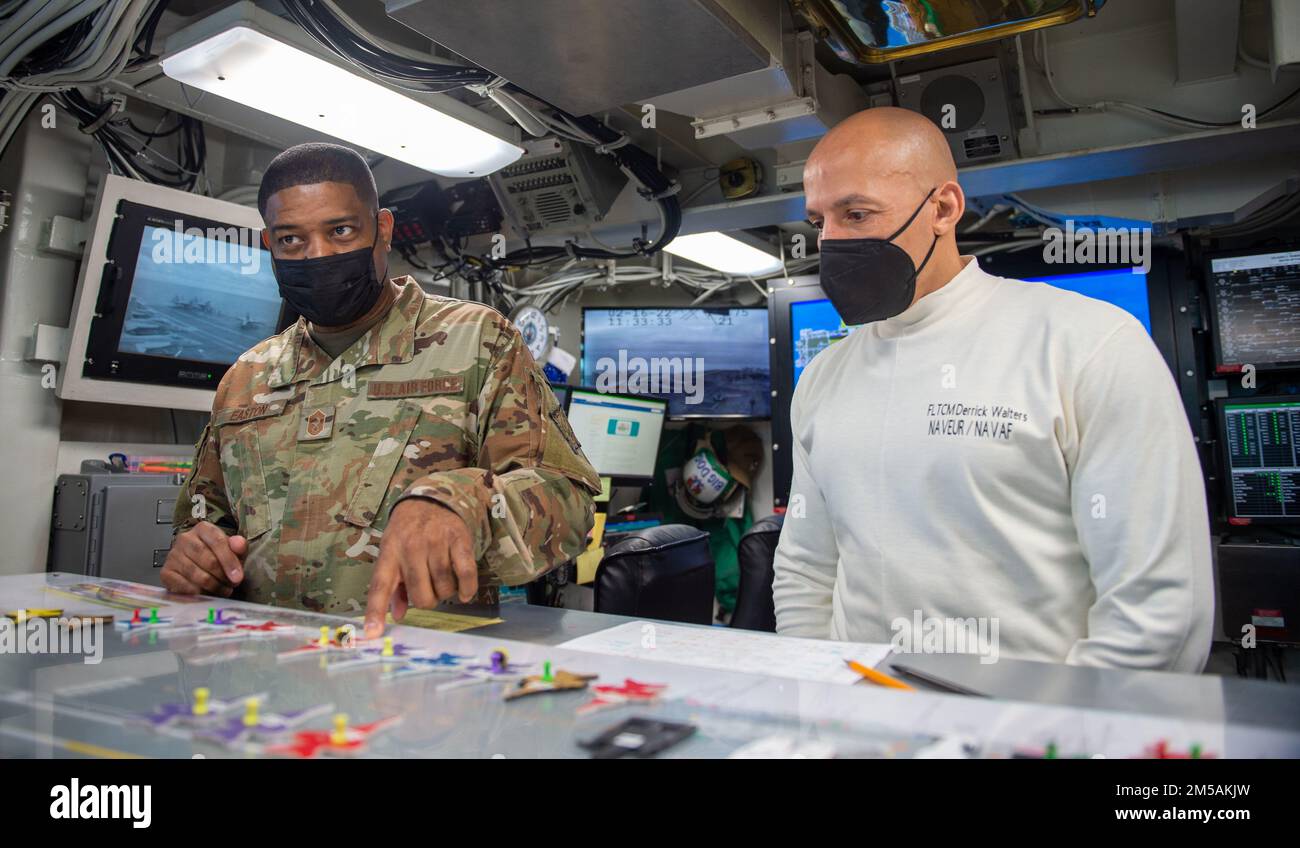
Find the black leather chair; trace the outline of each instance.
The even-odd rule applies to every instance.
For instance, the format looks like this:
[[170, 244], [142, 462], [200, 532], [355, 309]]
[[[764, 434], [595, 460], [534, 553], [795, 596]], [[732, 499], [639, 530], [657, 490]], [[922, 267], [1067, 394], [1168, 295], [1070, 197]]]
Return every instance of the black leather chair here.
[[715, 585], [715, 570], [707, 532], [687, 525], [663, 525], [634, 532], [608, 546], [595, 576], [594, 608], [596, 612], [708, 625], [712, 623]]
[[731, 627], [775, 633], [776, 627], [772, 589], [774, 575], [774, 556], [784, 518], [784, 514], [775, 514], [755, 522], [741, 538], [738, 547], [739, 581], [736, 604], [731, 621]]

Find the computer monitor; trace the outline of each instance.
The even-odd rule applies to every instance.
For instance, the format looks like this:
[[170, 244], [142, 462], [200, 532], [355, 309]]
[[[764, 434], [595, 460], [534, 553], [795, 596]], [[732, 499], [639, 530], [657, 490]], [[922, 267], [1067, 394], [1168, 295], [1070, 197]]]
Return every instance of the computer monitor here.
[[667, 416], [668, 404], [664, 399], [604, 393], [595, 390], [574, 388], [570, 391], [568, 420], [587, 458], [601, 476], [614, 478], [620, 482], [649, 482], [653, 477], [664, 422]]
[[1300, 368], [1300, 249], [1268, 251], [1237, 251], [1212, 254], [1206, 258], [1206, 278], [1212, 301], [1212, 324], [1217, 373], [1236, 373], [1249, 364], [1257, 370]]
[[1152, 319], [1148, 291], [1147, 275], [1139, 268], [1120, 267], [1116, 268], [1086, 271], [1077, 273], [1029, 275], [1019, 278], [1026, 281], [1041, 282], [1115, 305], [1128, 312], [1140, 321], [1148, 333], [1152, 334]]
[[569, 386], [561, 384], [550, 383], [549, 386], [557, 400], [561, 409], [567, 412], [570, 392], [571, 391]]
[[767, 311], [763, 308], [587, 308], [583, 309], [582, 382], [603, 391], [666, 398], [671, 418], [768, 418], [771, 410], [770, 362]]
[[847, 337], [852, 328], [846, 325], [828, 299], [824, 297], [815, 297], [805, 300], [796, 300], [789, 303], [789, 317], [791, 337], [791, 348], [792, 388], [796, 386], [803, 372], [815, 357], [836, 343]]
[[261, 246], [258, 233], [231, 225], [121, 200], [110, 250], [113, 277], [108, 292], [101, 287], [101, 308], [91, 328], [87, 374], [101, 378], [145, 382], [164, 381], [215, 388], [216, 376], [256, 343], [275, 334], [282, 307], [269, 252]]
[[1300, 523], [1300, 395], [1286, 396], [1260, 396], [1245, 398], [1221, 398], [1216, 401], [1218, 407], [1226, 492], [1225, 507], [1230, 524], [1263, 523]]
[[792, 475], [790, 405], [796, 383], [814, 358], [848, 336], [852, 328], [845, 326], [819, 284], [818, 275], [805, 275], [787, 279], [785, 285], [774, 286], [769, 292], [768, 307], [771, 362], [771, 383], [774, 393], [771, 412], [773, 487], [773, 506], [779, 509], [787, 505]]
[[287, 321], [267, 250], [261, 244], [261, 220], [255, 209], [108, 175], [101, 190], [83, 263], [73, 316], [67, 366], [60, 373], [59, 395], [64, 398], [188, 409], [211, 409], [212, 394], [229, 367], [245, 351], [281, 330]]

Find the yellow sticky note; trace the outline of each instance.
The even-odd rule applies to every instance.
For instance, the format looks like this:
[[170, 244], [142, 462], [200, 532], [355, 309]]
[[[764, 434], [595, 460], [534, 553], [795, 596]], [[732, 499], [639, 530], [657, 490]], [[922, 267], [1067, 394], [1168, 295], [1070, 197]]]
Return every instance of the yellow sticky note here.
[[604, 547], [600, 547], [588, 550], [579, 555], [576, 561], [577, 567], [577, 583], [582, 584], [593, 583], [598, 566], [602, 559], [605, 551]]
[[410, 608], [401, 622], [395, 622], [390, 613], [387, 620], [390, 624], [395, 623], [446, 632], [459, 632], [502, 622], [502, 618], [489, 618], [430, 610]]
[[607, 515], [599, 512], [594, 515], [593, 527], [590, 533], [590, 540], [587, 546], [586, 550], [590, 551], [602, 546], [603, 540], [603, 533], [606, 525]]
[[604, 550], [602, 543], [607, 517], [605, 513], [597, 512], [594, 516], [594, 521], [590, 536], [590, 540], [586, 549], [576, 560], [577, 568], [577, 581], [580, 585], [594, 582], [596, 570], [603, 556]]

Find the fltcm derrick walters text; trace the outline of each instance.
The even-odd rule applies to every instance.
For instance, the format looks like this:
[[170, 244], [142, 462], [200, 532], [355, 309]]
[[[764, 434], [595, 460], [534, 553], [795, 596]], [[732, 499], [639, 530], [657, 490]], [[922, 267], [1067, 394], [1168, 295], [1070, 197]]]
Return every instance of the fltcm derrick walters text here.
[[928, 429], [926, 434], [932, 436], [984, 438], [1009, 441], [1014, 433], [1016, 424], [1028, 422], [1028, 414], [1003, 404], [969, 404], [958, 402], [942, 402], [927, 404]]

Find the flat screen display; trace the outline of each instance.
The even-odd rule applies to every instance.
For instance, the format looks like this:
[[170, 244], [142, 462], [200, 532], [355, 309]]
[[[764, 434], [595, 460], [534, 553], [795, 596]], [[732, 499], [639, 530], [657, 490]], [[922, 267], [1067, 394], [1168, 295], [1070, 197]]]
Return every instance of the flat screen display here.
[[846, 326], [828, 299], [794, 301], [790, 304], [791, 350], [794, 384], [797, 384], [803, 372], [815, 357], [831, 346], [847, 337], [852, 328]]
[[763, 308], [648, 308], [626, 309], [586, 308], [583, 317], [583, 383], [605, 392], [661, 397], [668, 401], [671, 418], [767, 418], [771, 409], [770, 359], [767, 310]]
[[134, 277], [117, 346], [118, 352], [229, 365], [254, 344], [274, 334], [282, 305], [268, 251], [146, 224], [136, 260]]
[[1249, 364], [1259, 368], [1292, 367], [1300, 364], [1300, 250], [1210, 257], [1208, 280], [1214, 304], [1214, 333], [1219, 365], [1226, 371]]
[[117, 201], [89, 330], [82, 372], [83, 377], [176, 387], [215, 389], [226, 371], [242, 353], [281, 330], [286, 319], [273, 270], [270, 253], [262, 247], [260, 230], [125, 200]]
[[1025, 277], [1029, 281], [1042, 282], [1067, 290], [1110, 303], [1128, 312], [1140, 321], [1150, 335], [1152, 327], [1147, 275], [1139, 270], [1136, 274], [1132, 269], [1122, 268], [1079, 273]]
[[1223, 446], [1228, 474], [1229, 518], [1269, 522], [1300, 522], [1300, 418], [1300, 400], [1279, 398], [1222, 400]]
[[624, 478], [652, 478], [666, 413], [666, 403], [662, 400], [605, 394], [575, 389], [570, 392], [568, 419], [586, 457], [601, 476]]

